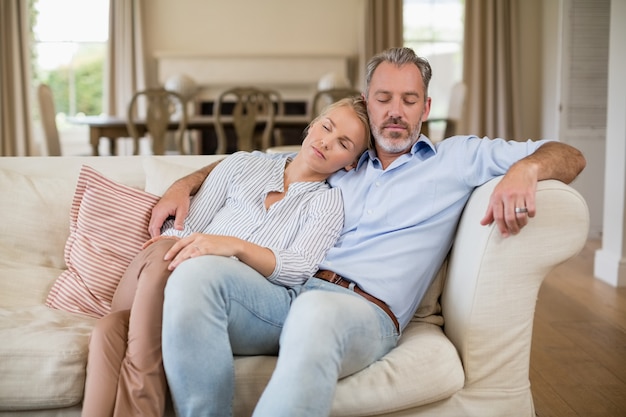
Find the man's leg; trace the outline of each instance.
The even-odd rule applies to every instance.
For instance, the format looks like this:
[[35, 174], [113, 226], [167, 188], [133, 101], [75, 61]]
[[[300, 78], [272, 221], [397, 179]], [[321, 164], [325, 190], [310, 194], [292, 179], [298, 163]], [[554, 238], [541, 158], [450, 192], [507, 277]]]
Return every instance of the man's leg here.
[[256, 271], [241, 262], [229, 258], [214, 256], [199, 256], [185, 261], [176, 268], [170, 277], [165, 290], [163, 325], [163, 357], [165, 369], [176, 411], [178, 416], [227, 416], [232, 414], [232, 404], [234, 389], [234, 370], [233, 355], [276, 354], [282, 326], [296, 291], [272, 284]]
[[382, 310], [357, 294], [333, 284], [313, 278], [304, 287], [301, 293], [293, 303], [283, 329], [280, 341], [280, 353], [275, 371], [254, 412], [254, 417], [324, 417], [330, 414], [336, 384], [339, 378], [355, 373], [382, 357], [397, 344], [398, 334], [392, 321]]

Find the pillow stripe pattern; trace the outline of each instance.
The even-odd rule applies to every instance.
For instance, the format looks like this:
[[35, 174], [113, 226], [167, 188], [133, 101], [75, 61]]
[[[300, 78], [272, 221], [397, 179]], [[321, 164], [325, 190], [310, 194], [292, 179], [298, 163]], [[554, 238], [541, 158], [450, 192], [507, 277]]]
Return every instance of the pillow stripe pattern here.
[[124, 272], [145, 241], [149, 239], [148, 226], [152, 208], [158, 200], [156, 196], [110, 180], [89, 166], [82, 166], [70, 212], [70, 235], [65, 246], [65, 260], [68, 268], [56, 280], [47, 297], [46, 306], [71, 312], [80, 313], [99, 318], [109, 313], [114, 292]]

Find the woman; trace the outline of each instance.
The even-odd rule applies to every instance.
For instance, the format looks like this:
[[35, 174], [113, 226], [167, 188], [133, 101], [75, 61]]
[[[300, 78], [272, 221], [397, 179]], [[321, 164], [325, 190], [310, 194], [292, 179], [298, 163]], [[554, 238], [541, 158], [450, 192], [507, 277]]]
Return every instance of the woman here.
[[128, 268], [115, 293], [110, 314], [98, 321], [91, 335], [82, 415], [87, 416], [163, 416], [167, 389], [161, 354], [161, 326], [164, 287], [171, 272], [187, 259], [207, 255], [237, 259], [242, 267], [274, 284], [289, 288], [301, 284], [314, 274], [325, 253], [336, 242], [343, 225], [343, 204], [340, 191], [329, 187], [325, 180], [339, 169], [350, 169], [369, 145], [370, 132], [364, 101], [356, 97], [341, 100], [327, 107], [307, 128], [301, 151], [292, 159], [286, 156], [267, 158], [241, 151], [224, 159], [207, 178], [194, 198], [183, 230], [174, 230], [172, 222], [166, 223], [161, 236], [150, 239]]

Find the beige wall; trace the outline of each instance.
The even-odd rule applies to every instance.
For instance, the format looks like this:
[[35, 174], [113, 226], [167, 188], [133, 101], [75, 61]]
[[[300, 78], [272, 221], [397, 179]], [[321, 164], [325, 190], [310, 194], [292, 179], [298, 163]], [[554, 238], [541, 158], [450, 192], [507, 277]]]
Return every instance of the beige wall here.
[[[155, 56], [159, 54], [178, 54], [226, 56], [239, 55], [336, 55], [353, 57], [356, 64], [364, 32], [363, 28], [365, 0], [265, 0], [261, 1], [241, 0], [144, 0], [144, 29], [146, 44], [146, 53], [149, 58], [148, 81], [151, 85], [157, 84]], [[525, 34], [520, 45], [521, 61], [520, 75], [523, 81], [522, 101], [523, 137], [536, 139], [542, 137], [541, 120], [541, 19], [541, 0], [527, 0], [519, 3], [520, 25]], [[352, 67], [349, 75], [358, 86], [356, 69]]]
[[[261, 1], [241, 0], [144, 0], [143, 6], [144, 18], [144, 30], [147, 57], [153, 58], [158, 54], [181, 53], [195, 55], [279, 55], [336, 55], [357, 57], [361, 40], [364, 0], [265, 0]], [[156, 78], [156, 68], [154, 59], [149, 59], [148, 82], [154, 85]]]
[[[149, 58], [148, 81], [152, 84], [157, 83], [155, 55], [173, 53], [223, 56], [244, 55], [334, 55], [354, 57], [354, 62], [358, 62], [358, 54], [362, 47], [365, 0], [143, 0], [146, 52]], [[524, 0], [516, 3], [520, 17], [519, 24], [523, 34], [519, 46], [521, 57], [519, 72], [522, 82], [522, 133], [524, 138], [559, 138], [560, 67], [559, 69], [561, 10], [563, 0]], [[590, 162], [581, 179], [573, 184], [592, 202], [598, 200], [600, 207], [591, 206], [594, 228], [590, 235], [598, 234], [602, 226], [601, 199], [591, 194], [602, 192], [603, 174], [597, 167], [603, 167], [604, 156], [602, 151], [592, 153], [593, 149], [582, 149]], [[359, 84], [353, 67], [351, 77]], [[573, 146], [586, 148], [577, 143]]]

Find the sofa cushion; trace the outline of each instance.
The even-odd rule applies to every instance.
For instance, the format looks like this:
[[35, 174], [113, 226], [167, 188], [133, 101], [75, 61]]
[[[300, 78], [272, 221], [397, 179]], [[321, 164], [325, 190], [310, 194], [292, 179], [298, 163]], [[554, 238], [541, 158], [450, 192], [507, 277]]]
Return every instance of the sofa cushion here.
[[149, 158], [144, 158], [143, 162], [143, 166], [146, 177], [145, 191], [155, 195], [162, 196], [172, 183], [196, 170], [197, 168], [192, 167], [170, 162], [153, 157]]
[[83, 395], [88, 339], [95, 320], [88, 317], [55, 310], [40, 305], [18, 309], [0, 309], [0, 388], [0, 410], [29, 410], [41, 408], [45, 409], [70, 406], [79, 403]]
[[333, 416], [349, 416], [356, 417], [383, 414], [433, 403], [450, 397], [464, 387], [465, 375], [461, 360], [455, 347], [446, 336], [441, 327], [428, 323], [419, 323], [411, 322], [404, 330], [397, 346], [386, 355], [363, 370], [349, 377], [341, 379], [338, 384], [332, 411]]
[[[411, 322], [405, 329], [397, 347], [382, 358], [361, 371], [350, 376], [343, 378], [338, 382], [331, 414], [336, 417], [356, 417], [385, 414], [433, 403], [450, 397], [463, 388], [465, 375], [461, 361], [455, 347], [444, 334], [442, 328], [434, 324]], [[270, 377], [276, 363], [276, 357], [258, 356], [236, 357], [235, 362], [236, 387], [234, 407], [234, 415], [250, 415]], [[408, 410], [406, 415], [413, 415]]]
[[[0, 189], [2, 189], [2, 198], [0, 198], [0, 213], [3, 213], [3, 219], [0, 223], [0, 249], [3, 258], [8, 259], [15, 263], [27, 265], [57, 268], [63, 268], [62, 248], [68, 235], [68, 226], [69, 222], [67, 216], [59, 216], [55, 213], [67, 213], [69, 209], [69, 202], [74, 191], [74, 184], [60, 178], [54, 178], [32, 175], [26, 175], [6, 169], [0, 169]], [[43, 222], [42, 217], [44, 213], [49, 213]]]
[[440, 326], [444, 326], [444, 320], [440, 300], [447, 272], [447, 259], [441, 267], [433, 281], [429, 287], [415, 313], [411, 320], [414, 322], [422, 322], [434, 324]]
[[70, 212], [70, 234], [65, 246], [65, 259], [68, 269], [61, 274], [52, 287], [45, 305], [66, 311], [83, 313], [93, 317], [101, 317], [110, 311], [110, 304], [117, 285], [126, 268], [133, 258], [141, 249], [142, 244], [149, 239], [148, 226], [152, 207], [158, 201], [158, 197], [140, 190], [112, 181], [88, 166], [82, 166]]

